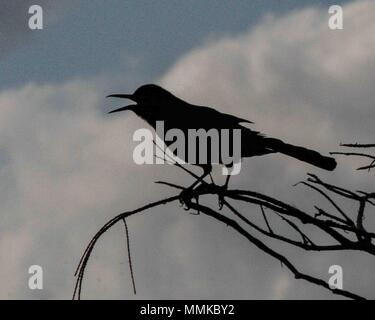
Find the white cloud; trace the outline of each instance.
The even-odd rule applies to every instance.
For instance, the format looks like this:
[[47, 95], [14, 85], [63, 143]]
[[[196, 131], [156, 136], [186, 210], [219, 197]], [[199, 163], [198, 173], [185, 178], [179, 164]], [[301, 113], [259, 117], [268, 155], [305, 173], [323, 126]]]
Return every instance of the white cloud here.
[[[353, 139], [352, 132], [359, 139], [365, 139], [375, 132], [369, 118], [360, 115], [372, 113], [374, 100], [371, 95], [374, 78], [374, 52], [375, 40], [373, 36], [375, 25], [373, 18], [374, 3], [369, 1], [358, 1], [344, 7], [345, 27], [344, 31], [333, 31], [328, 29], [326, 12], [315, 9], [308, 9], [281, 17], [268, 16], [257, 26], [248, 32], [234, 38], [229, 37], [196, 49], [179, 60], [173, 68], [163, 79], [162, 83], [177, 93], [198, 103], [208, 104], [219, 107], [222, 111], [235, 112], [256, 122], [256, 128], [270, 134], [281, 136], [297, 143], [302, 143], [325, 148], [335, 148], [339, 139]], [[350, 122], [352, 129], [345, 126]], [[299, 119], [310, 119], [303, 122]]]
[[[1, 117], [0, 132], [0, 148], [1, 160], [0, 175], [4, 192], [0, 195], [2, 211], [0, 243], [2, 243], [2, 261], [6, 261], [7, 266], [0, 291], [0, 297], [29, 297], [36, 292], [28, 292], [26, 284], [20, 285], [20, 281], [26, 278], [28, 263], [45, 266], [53, 281], [57, 281], [53, 290], [49, 290], [50, 297], [68, 297], [72, 288], [72, 274], [79, 255], [90, 235], [109, 217], [122, 209], [125, 204], [131, 208], [143, 203], [143, 198], [134, 197], [141, 189], [146, 193], [155, 186], [143, 186], [142, 178], [152, 177], [150, 169], [145, 168], [141, 179], [131, 172], [137, 170], [142, 171], [132, 161], [132, 133], [139, 123], [135, 121], [124, 122], [125, 117], [105, 116], [99, 107], [104, 101], [100, 81], [95, 82], [73, 81], [61, 85], [49, 86], [29, 85], [21, 89], [0, 92]], [[9, 270], [14, 270], [14, 281], [7, 275]], [[18, 250], [11, 250], [15, 245]], [[51, 269], [56, 271], [51, 276]], [[66, 284], [69, 279], [70, 287]]]
[[[373, 94], [373, 85], [375, 78], [375, 24], [374, 17], [375, 3], [371, 1], [358, 1], [344, 6], [344, 30], [332, 31], [327, 26], [328, 16], [326, 12], [312, 8], [294, 12], [280, 17], [268, 16], [257, 26], [246, 33], [235, 37], [227, 37], [194, 50], [182, 57], [162, 79], [161, 84], [193, 103], [214, 106], [224, 112], [233, 113], [255, 122], [254, 128], [270, 136], [279, 137], [288, 142], [314, 148], [325, 154], [339, 149], [339, 143], [359, 141], [370, 142], [374, 140], [375, 98]], [[353, 172], [358, 164], [356, 160], [339, 159], [340, 163], [337, 172], [328, 175], [287, 157], [271, 155], [264, 158], [248, 160], [242, 168], [242, 175], [234, 182], [243, 186], [281, 196], [295, 204], [311, 207], [313, 198], [286, 187], [304, 178], [305, 171], [316, 172], [333, 182], [357, 189], [371, 188], [373, 183], [371, 174]], [[272, 287], [273, 297], [297, 297], [296, 286], [282, 275]], [[308, 269], [310, 264], [308, 258], [302, 260], [302, 266]], [[374, 291], [372, 288], [363, 288], [364, 292]], [[327, 257], [323, 261], [328, 265], [331, 258]], [[291, 257], [302, 259], [295, 252]], [[323, 294], [316, 290], [312, 295]]]

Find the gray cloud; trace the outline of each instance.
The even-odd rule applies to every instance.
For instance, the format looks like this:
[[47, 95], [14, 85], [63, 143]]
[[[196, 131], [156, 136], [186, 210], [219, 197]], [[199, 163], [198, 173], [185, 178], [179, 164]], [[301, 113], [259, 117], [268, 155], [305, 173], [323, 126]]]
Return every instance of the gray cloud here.
[[[0, 201], [2, 216], [0, 226], [0, 261], [7, 261], [0, 269], [0, 298], [71, 298], [74, 268], [85, 245], [96, 230], [116, 213], [168, 195], [172, 191], [153, 184], [154, 180], [167, 179], [188, 184], [186, 176], [173, 167], [136, 166], [132, 160], [132, 132], [144, 124], [132, 114], [106, 118], [99, 112], [105, 94], [101, 88], [110, 86], [112, 82], [105, 79], [94, 79], [90, 81], [71, 81], [60, 85], [38, 86], [31, 84], [20, 89], [0, 92], [0, 150], [1, 156], [0, 177], [2, 183]], [[327, 29], [327, 13], [314, 9], [303, 10], [281, 17], [269, 17], [245, 34], [225, 38], [196, 49], [182, 57], [159, 82], [179, 95], [193, 102], [210, 105], [255, 121], [255, 128], [294, 143], [306, 145], [326, 153], [337, 148], [340, 141], [373, 141], [374, 98], [372, 91], [375, 60], [374, 41], [375, 23], [372, 16], [375, 6], [371, 1], [358, 1], [345, 7], [345, 30], [334, 32]], [[173, 204], [129, 219], [137, 285], [140, 298], [334, 298], [328, 292], [296, 280], [277, 262], [251, 246], [238, 235], [204, 216], [193, 216]], [[305, 172], [314, 169], [289, 159], [277, 155], [248, 161], [242, 166], [243, 174], [232, 181], [234, 185], [266, 192], [301, 206], [311, 208], [315, 198], [304, 190], [286, 187], [305, 177]], [[123, 230], [119, 225], [100, 242], [89, 266], [84, 287], [84, 298], [132, 298], [128, 268], [126, 264]], [[372, 270], [375, 264], [367, 256], [340, 254], [327, 255], [311, 254], [281, 247], [282, 251], [298, 261], [299, 266], [328, 279], [328, 266], [340, 263], [344, 268], [344, 287], [374, 295]], [[343, 159], [336, 174], [322, 175], [331, 181], [363, 189], [371, 184], [371, 176], [354, 173], [355, 162]], [[41, 264], [45, 270], [45, 290], [39, 294], [27, 289], [27, 267], [32, 264]]]

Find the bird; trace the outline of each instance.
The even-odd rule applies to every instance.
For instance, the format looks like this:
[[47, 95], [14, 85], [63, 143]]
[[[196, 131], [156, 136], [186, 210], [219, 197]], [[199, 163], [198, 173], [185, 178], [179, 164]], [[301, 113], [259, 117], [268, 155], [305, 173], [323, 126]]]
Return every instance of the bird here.
[[[215, 129], [241, 129], [241, 158], [249, 158], [271, 154], [280, 153], [324, 170], [332, 171], [336, 168], [337, 164], [334, 158], [325, 156], [316, 151], [303, 147], [290, 144], [276, 138], [268, 137], [264, 134], [244, 126], [246, 123], [251, 125], [254, 122], [229, 114], [220, 112], [211, 107], [192, 104], [181, 99], [159, 85], [153, 84], [145, 84], [136, 89], [133, 94], [111, 94], [106, 97], [120, 98], [132, 100], [136, 104], [131, 104], [111, 111], [108, 113], [115, 113], [129, 110], [133, 112], [151, 126], [155, 130], [157, 121], [163, 121], [166, 130], [177, 128], [182, 130], [186, 135], [189, 129], [202, 129], [206, 130]], [[195, 164], [203, 168], [203, 174], [199, 178], [191, 187], [195, 186], [211, 173], [212, 167], [212, 163], [208, 162]], [[220, 164], [229, 167], [234, 164], [223, 163], [220, 158]], [[230, 174], [225, 181], [225, 187], [228, 186]], [[173, 142], [164, 141], [167, 147]]]

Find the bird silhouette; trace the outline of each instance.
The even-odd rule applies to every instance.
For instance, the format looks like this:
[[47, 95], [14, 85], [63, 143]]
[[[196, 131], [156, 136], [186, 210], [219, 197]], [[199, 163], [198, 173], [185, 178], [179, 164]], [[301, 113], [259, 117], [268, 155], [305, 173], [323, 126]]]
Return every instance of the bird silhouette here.
[[[240, 124], [253, 122], [228, 114], [222, 113], [210, 107], [194, 105], [182, 100], [160, 86], [153, 84], [148, 84], [140, 87], [132, 94], [112, 94], [107, 97], [111, 97], [129, 99], [137, 103], [125, 106], [109, 112], [112, 113], [130, 110], [147, 122], [151, 126], [155, 129], [157, 121], [163, 121], [165, 130], [174, 129], [176, 128], [182, 130], [186, 136], [189, 129], [203, 129], [207, 131], [211, 129], [241, 129], [241, 158], [247, 158], [275, 153], [280, 153], [299, 160], [319, 168], [330, 171], [334, 170], [337, 164], [334, 158], [324, 156], [317, 152], [306, 148], [289, 144], [275, 138], [271, 138], [250, 129]], [[207, 163], [195, 163], [203, 168], [204, 172], [199, 181], [203, 180], [212, 170], [212, 166], [209, 157]], [[219, 163], [229, 167], [233, 164], [223, 163], [221, 159]], [[224, 186], [228, 186], [229, 174]], [[164, 141], [167, 146], [173, 142]], [[184, 160], [187, 162], [188, 154]]]

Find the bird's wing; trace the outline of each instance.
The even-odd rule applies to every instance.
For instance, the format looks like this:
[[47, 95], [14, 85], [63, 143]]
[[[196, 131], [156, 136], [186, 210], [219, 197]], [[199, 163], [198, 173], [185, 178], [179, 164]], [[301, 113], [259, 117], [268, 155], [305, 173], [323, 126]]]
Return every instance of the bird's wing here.
[[231, 115], [227, 114], [222, 114], [228, 117], [233, 121], [239, 123], [247, 123], [254, 124], [254, 122], [241, 118]]
[[251, 121], [237, 117], [233, 115], [222, 113], [210, 107], [193, 105], [185, 103], [176, 106], [172, 106], [169, 108], [159, 108], [157, 117], [165, 122], [165, 129], [171, 128], [192, 129], [196, 128], [197, 129], [202, 128], [208, 130], [212, 128], [223, 129], [229, 129], [240, 128], [242, 123], [252, 123]]
[[236, 126], [241, 123], [252, 123], [250, 124], [254, 123], [250, 121], [242, 118], [237, 117], [233, 115], [220, 112], [213, 108], [204, 106], [195, 106], [191, 108], [188, 109], [190, 110], [197, 113], [197, 117], [202, 117], [203, 115], [206, 119], [206, 120], [212, 122], [217, 121], [223, 125], [226, 125], [230, 127], [235, 126]]

